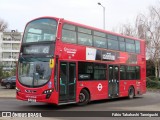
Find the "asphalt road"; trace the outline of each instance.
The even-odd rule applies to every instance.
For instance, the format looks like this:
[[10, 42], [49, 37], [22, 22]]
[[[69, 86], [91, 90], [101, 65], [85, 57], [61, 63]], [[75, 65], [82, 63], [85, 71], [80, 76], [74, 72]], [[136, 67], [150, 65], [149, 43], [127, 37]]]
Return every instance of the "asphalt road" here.
[[[30, 103], [23, 101], [16, 100], [14, 97], [6, 97], [8, 98], [2, 97], [0, 95], [0, 111], [42, 111], [40, 112], [49, 111], [53, 112], [58, 111], [160, 111], [160, 93], [151, 92], [147, 92], [147, 93], [141, 96], [130, 100], [126, 98], [122, 98], [110, 100], [108, 100], [94, 101], [85, 106], [78, 106], [74, 104], [70, 105], [57, 106], [44, 103]], [[78, 117], [76, 118], [69, 118], [71, 117], [60, 118], [53, 118], [55, 119], [66, 119], [68, 120], [73, 119], [80, 120], [83, 119]], [[151, 119], [149, 117], [141, 118], [136, 118], [134, 117], [131, 119], [136, 120], [140, 120], [144, 119], [147, 120]], [[116, 119], [118, 120], [125, 119], [127, 120], [132, 118], [125, 118], [119, 117], [117, 118], [109, 118], [111, 119]], [[89, 120], [94, 119], [96, 120], [98, 118], [94, 118], [90, 117], [85, 119]], [[107, 120], [108, 118], [100, 117], [99, 120]], [[4, 89], [0, 92], [5, 91], [6, 93], [7, 89]], [[159, 118], [154, 118], [154, 120], [159, 120]], [[46, 119], [50, 119], [52, 118], [48, 118]], [[15, 91], [14, 88], [13, 91]], [[12, 90], [7, 90], [10, 91]], [[40, 120], [42, 119], [37, 119]]]
[[49, 104], [43, 103], [28, 103], [30, 102], [16, 100], [15, 98], [0, 98], [0, 111], [12, 111], [17, 110], [21, 111], [36, 110], [44, 111], [48, 110], [55, 111], [64, 111], [62, 110], [69, 111], [160, 111], [160, 93], [147, 92], [147, 93], [139, 97], [135, 97], [135, 98], [130, 100], [126, 98], [120, 98], [111, 100], [107, 100], [95, 101], [89, 103], [88, 105], [84, 106], [78, 106], [75, 104], [65, 105], [61, 106], [57, 106]]

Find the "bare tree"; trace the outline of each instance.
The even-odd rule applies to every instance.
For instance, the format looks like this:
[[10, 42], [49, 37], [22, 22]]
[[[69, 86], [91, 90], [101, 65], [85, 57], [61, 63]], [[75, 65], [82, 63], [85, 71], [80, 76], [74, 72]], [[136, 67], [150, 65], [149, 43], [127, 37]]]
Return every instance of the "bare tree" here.
[[125, 24], [121, 25], [120, 29], [119, 30], [121, 34], [129, 36], [136, 36], [135, 28], [129, 23], [127, 24]]
[[1, 32], [5, 31], [8, 27], [8, 23], [6, 22], [2, 19], [0, 19], [0, 32]]
[[147, 55], [152, 62], [154, 63], [155, 69], [155, 73], [156, 77], [159, 77], [159, 72], [160, 72], [159, 68], [160, 64], [160, 21], [159, 23], [160, 19], [160, 5], [159, 7], [153, 6], [152, 5], [149, 9], [149, 11], [148, 15], [142, 15], [142, 14], [138, 16], [137, 23], [137, 25], [141, 25], [142, 26], [142, 30], [138, 32], [146, 39], [147, 47]]
[[121, 32], [122, 34], [136, 37], [147, 40], [146, 41], [146, 48], [147, 56], [153, 63], [155, 67], [155, 73], [156, 77], [160, 77], [159, 73], [160, 71], [160, 5], [158, 6], [150, 6], [148, 10], [148, 14], [141, 14], [137, 15], [137, 19], [136, 19], [134, 27], [129, 24], [121, 26], [120, 34]]

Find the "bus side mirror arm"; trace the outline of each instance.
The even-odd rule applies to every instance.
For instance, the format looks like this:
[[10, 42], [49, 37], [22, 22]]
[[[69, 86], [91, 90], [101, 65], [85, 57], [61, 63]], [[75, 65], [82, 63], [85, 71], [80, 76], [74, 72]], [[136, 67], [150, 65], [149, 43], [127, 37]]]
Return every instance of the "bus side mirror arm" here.
[[57, 60], [59, 57], [59, 55], [56, 55]]
[[56, 40], [60, 40], [60, 38], [56, 37]]

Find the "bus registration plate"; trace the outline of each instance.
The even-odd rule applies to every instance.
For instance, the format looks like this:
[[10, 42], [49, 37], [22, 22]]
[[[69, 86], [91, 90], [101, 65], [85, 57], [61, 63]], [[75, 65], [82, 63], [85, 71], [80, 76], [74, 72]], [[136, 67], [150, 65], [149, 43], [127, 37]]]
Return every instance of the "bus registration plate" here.
[[28, 102], [36, 102], [36, 99], [28, 98]]

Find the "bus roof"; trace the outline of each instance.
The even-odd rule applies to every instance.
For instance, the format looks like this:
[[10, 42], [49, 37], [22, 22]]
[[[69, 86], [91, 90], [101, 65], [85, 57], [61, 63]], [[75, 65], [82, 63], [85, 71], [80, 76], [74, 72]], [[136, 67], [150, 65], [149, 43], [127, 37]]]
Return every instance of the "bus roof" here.
[[60, 18], [48, 16], [42, 16], [44, 17], [39, 17], [32, 20], [27, 23], [27, 24], [32, 21], [43, 18], [49, 18], [54, 19], [58, 21], [60, 20], [61, 21], [64, 23], [66, 23], [81, 27], [85, 27], [84, 28], [93, 30], [105, 33], [117, 36], [126, 38], [131, 39], [137, 40], [140, 41], [146, 41], [144, 39], [140, 39], [133, 36], [129, 36], [114, 32], [106, 30], [105, 30], [91, 26], [90, 26], [83, 24], [71, 21], [67, 20], [63, 19], [65, 18]]

